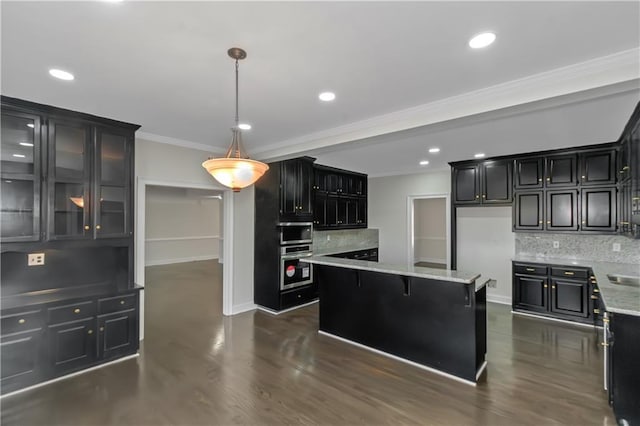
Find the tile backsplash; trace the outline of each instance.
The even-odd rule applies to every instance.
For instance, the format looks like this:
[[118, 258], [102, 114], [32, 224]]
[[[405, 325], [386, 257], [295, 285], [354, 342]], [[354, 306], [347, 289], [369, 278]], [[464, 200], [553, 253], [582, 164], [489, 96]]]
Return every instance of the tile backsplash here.
[[[617, 235], [582, 235], [560, 234], [526, 233], [515, 233], [515, 250], [517, 255], [545, 256], [571, 259], [594, 260], [607, 262], [630, 263], [640, 264], [640, 241]], [[620, 252], [614, 252], [613, 248], [614, 243], [620, 244]], [[553, 242], [558, 242], [559, 247], [554, 249]]]
[[361, 249], [365, 249], [374, 248], [379, 246], [379, 229], [366, 228], [368, 229], [339, 230], [319, 231], [314, 230], [313, 243], [314, 254], [327, 254], [343, 252], [354, 251]]

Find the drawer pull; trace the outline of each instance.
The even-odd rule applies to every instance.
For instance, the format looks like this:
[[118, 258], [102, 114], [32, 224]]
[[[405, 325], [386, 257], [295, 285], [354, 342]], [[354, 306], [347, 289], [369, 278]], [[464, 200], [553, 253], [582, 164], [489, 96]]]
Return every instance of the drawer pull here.
[[601, 342], [601, 346], [606, 347], [610, 346], [609, 345], [609, 344], [605, 342]]
[[101, 326], [99, 329], [102, 333], [104, 331], [104, 327]]
[[80, 313], [80, 309], [79, 308], [75, 308], [73, 312], [76, 314]]
[[596, 288], [594, 289], [593, 290], [594, 293], [599, 293], [599, 289]]
[[591, 299], [593, 300], [597, 300], [599, 299], [598, 296], [594, 295], [591, 295]]
[[564, 275], [571, 276], [575, 275], [575, 273], [570, 271], [566, 271], [565, 270]]
[[593, 313], [595, 314], [599, 314], [600, 313], [600, 309], [593, 309]]
[[527, 266], [526, 271], [531, 272], [535, 272], [535, 268], [528, 268]]
[[122, 299], [120, 302], [121, 305], [124, 305], [125, 303], [124, 299], [123, 301]]
[[18, 320], [19, 325], [20, 324], [24, 324], [26, 321], [26, 320], [21, 318], [21, 319]]

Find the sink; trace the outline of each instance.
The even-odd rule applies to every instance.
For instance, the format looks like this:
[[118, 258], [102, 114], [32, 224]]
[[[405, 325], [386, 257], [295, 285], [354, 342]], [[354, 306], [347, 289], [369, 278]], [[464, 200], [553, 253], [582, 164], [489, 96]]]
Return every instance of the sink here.
[[607, 276], [609, 280], [612, 284], [626, 285], [631, 286], [640, 287], [640, 277], [628, 276], [618, 275], [612, 274], [608, 274]]

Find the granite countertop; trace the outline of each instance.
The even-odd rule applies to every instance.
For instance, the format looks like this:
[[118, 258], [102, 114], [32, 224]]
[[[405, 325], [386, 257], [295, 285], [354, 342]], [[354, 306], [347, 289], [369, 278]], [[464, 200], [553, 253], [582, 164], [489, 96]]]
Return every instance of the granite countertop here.
[[640, 316], [640, 287], [610, 283], [606, 274], [613, 274], [634, 277], [640, 276], [640, 265], [635, 264], [593, 261], [591, 260], [571, 259], [548, 257], [526, 256], [519, 255], [513, 258], [513, 261], [535, 263], [543, 263], [555, 265], [588, 267], [592, 269], [595, 276], [602, 300], [607, 311], [637, 316]]
[[304, 260], [307, 262], [314, 264], [339, 267], [392, 274], [444, 281], [448, 281], [467, 284], [474, 284], [476, 280], [480, 277], [480, 274], [475, 274], [457, 271], [419, 267], [408, 265], [400, 265], [357, 260], [346, 259], [320, 256], [314, 256]]
[[325, 249], [314, 249], [314, 254], [318, 256], [324, 256], [336, 254], [341, 253], [347, 253], [357, 251], [375, 249], [379, 249], [378, 245], [370, 245], [372, 246], [364, 245], [357, 245], [359, 246], [353, 245], [355, 246], [350, 246], [336, 247]]
[[4, 296], [0, 300], [1, 309], [8, 309], [20, 307], [30, 306], [79, 298], [102, 296], [106, 297], [110, 296], [114, 296], [127, 291], [144, 289], [144, 287], [137, 285], [131, 288], [115, 285], [112, 283], [99, 284], [43, 290]]

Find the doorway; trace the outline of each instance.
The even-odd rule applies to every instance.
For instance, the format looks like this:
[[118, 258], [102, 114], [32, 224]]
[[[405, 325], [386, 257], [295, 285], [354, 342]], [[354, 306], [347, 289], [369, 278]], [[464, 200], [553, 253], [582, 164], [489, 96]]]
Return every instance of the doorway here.
[[451, 264], [450, 257], [450, 203], [448, 194], [437, 194], [433, 195], [409, 196], [409, 241], [408, 260], [411, 265], [442, 269], [449, 269]]

